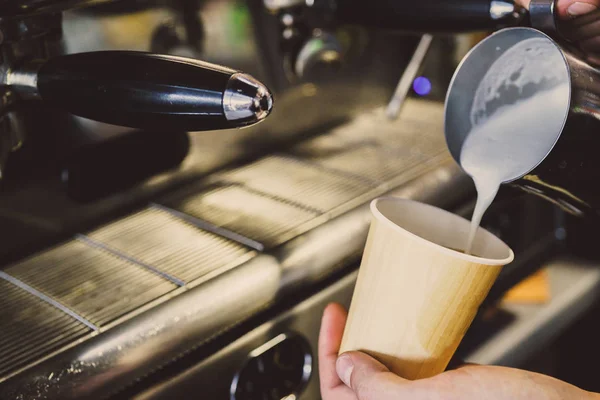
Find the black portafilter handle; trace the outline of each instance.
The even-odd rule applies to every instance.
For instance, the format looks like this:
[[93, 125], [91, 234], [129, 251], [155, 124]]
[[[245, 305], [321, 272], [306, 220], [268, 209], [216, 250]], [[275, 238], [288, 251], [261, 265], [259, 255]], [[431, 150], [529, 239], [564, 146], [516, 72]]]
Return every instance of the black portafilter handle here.
[[269, 115], [273, 106], [273, 98], [267, 87], [251, 76], [228, 68], [192, 59], [166, 55], [126, 51], [102, 51], [59, 56], [43, 62], [31, 63], [26, 68], [9, 71], [6, 75], [6, 83], [23, 96], [39, 98], [49, 105], [84, 118], [115, 125], [146, 130], [197, 131], [217, 130], [246, 127], [262, 121]]
[[456, 33], [493, 30], [517, 23], [522, 17], [522, 13], [512, 0], [422, 0], [416, 1], [386, 0], [315, 0], [313, 6], [331, 10], [335, 18], [339, 22], [388, 30], [425, 33]]

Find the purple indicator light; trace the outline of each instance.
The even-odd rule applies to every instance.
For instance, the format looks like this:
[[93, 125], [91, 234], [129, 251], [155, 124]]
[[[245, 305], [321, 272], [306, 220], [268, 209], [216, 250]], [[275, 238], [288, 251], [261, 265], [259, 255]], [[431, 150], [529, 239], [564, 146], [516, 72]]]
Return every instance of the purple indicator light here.
[[423, 77], [419, 77], [414, 80], [413, 84], [413, 88], [416, 93], [421, 96], [424, 96], [430, 93], [432, 87], [431, 83], [428, 78]]

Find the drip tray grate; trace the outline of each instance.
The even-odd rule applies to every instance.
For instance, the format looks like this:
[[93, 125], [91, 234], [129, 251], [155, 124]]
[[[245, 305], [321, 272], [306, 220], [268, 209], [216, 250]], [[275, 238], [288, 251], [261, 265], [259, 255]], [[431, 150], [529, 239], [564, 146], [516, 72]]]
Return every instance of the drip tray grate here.
[[419, 153], [415, 152], [385, 148], [374, 145], [362, 145], [340, 153], [324, 156], [308, 157], [306, 158], [312, 162], [332, 170], [336, 170], [349, 174], [353, 174], [362, 178], [381, 184], [393, 180], [404, 172], [416, 167], [425, 162], [427, 158]]
[[143, 267], [120, 258], [108, 252], [92, 247], [80, 241], [71, 241], [32, 257], [5, 269], [5, 272], [46, 295], [54, 299], [97, 326], [103, 326], [178, 287]]
[[309, 210], [322, 213], [327, 212], [352, 200], [370, 191], [374, 187], [358, 178], [354, 178], [330, 171], [315, 165], [288, 157], [282, 156], [269, 156], [249, 165], [227, 172], [220, 176], [222, 180], [239, 184], [268, 196], [294, 204]]
[[235, 185], [211, 187], [203, 191], [169, 200], [165, 204], [169, 207], [218, 227], [223, 228], [259, 243], [265, 248], [270, 248], [277, 245], [298, 234], [297, 228], [320, 214], [270, 197], [263, 196], [255, 192], [246, 190], [243, 186]]
[[92, 331], [87, 326], [37, 297], [5, 280], [0, 279], [0, 377], [8, 374], [18, 369], [75, 340]]
[[216, 270], [239, 265], [252, 258], [255, 254], [252, 250], [230, 240], [200, 229], [166, 211], [156, 208], [149, 208], [99, 229], [89, 234], [89, 238], [121, 253], [127, 257], [131, 257], [155, 268], [160, 271], [186, 283], [202, 277]]
[[391, 187], [399, 185], [412, 176], [414, 171], [427, 169], [429, 164], [438, 161], [440, 157], [449, 157], [443, 135], [443, 108], [438, 104], [422, 101], [407, 101], [403, 109], [403, 113], [399, 121], [390, 121], [383, 110], [378, 110], [356, 119], [356, 121], [343, 129], [336, 129], [332, 134], [315, 138], [294, 146], [288, 153], [328, 170], [335, 171], [360, 178], [378, 184], [387, 184]]

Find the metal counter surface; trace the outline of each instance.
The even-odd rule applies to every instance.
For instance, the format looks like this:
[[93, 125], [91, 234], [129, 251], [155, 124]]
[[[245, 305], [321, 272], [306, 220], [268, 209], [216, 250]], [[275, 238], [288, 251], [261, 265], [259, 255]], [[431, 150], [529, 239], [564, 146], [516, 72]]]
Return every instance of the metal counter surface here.
[[510, 304], [503, 304], [501, 308], [516, 317], [514, 321], [473, 352], [466, 358], [467, 362], [517, 367], [559, 335], [565, 329], [592, 307], [597, 304], [600, 297], [600, 264], [564, 258], [553, 261], [546, 266], [549, 275], [551, 287], [551, 300], [547, 303], [538, 305]]

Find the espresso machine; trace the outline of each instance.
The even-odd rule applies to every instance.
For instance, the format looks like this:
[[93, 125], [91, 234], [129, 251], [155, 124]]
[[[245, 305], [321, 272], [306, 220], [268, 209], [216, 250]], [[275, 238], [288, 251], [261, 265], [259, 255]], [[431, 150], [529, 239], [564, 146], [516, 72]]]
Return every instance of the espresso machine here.
[[[507, 1], [448, 1], [428, 15], [409, 7], [399, 13], [400, 2], [264, 0], [9, 0], [0, 5], [2, 116], [0, 171], [0, 399], [206, 398], [211, 399], [318, 399], [317, 336], [322, 309], [331, 300], [348, 306], [369, 224], [368, 202], [385, 193], [427, 202], [469, 217], [475, 204], [472, 183], [451, 158], [443, 136], [444, 96], [459, 57], [452, 26], [443, 24], [449, 15], [466, 23], [464, 30], [490, 30], [519, 22], [523, 14]], [[516, 261], [505, 269], [488, 299], [490, 305], [559, 250], [564, 240], [564, 213], [548, 203], [504, 188], [482, 224], [508, 242], [516, 252]], [[381, 22], [374, 17], [385, 14], [391, 17]], [[406, 16], [401, 21], [385, 10]]]

